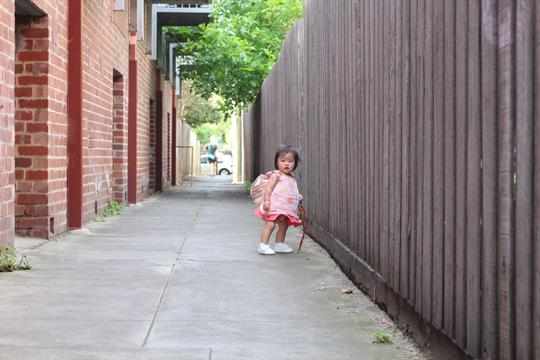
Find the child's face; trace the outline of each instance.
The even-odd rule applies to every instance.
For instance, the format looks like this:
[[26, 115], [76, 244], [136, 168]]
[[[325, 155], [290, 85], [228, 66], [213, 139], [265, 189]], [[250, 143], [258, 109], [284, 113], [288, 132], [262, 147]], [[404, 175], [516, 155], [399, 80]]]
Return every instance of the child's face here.
[[286, 153], [288, 154], [283, 154], [278, 157], [278, 168], [282, 173], [287, 174], [291, 173], [294, 170], [295, 166], [295, 159], [293, 154], [291, 153]]

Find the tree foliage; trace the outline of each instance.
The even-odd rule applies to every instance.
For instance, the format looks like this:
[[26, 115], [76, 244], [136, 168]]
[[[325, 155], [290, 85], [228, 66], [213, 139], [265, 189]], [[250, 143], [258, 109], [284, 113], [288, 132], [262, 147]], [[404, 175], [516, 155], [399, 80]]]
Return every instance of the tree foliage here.
[[224, 121], [214, 124], [207, 123], [201, 124], [192, 130], [197, 136], [199, 140], [203, 150], [204, 150], [206, 145], [210, 142], [210, 138], [212, 135], [216, 137], [218, 145], [220, 151], [233, 149], [227, 134], [230, 134], [231, 126], [231, 121]]
[[206, 123], [215, 124], [224, 119], [224, 114], [219, 110], [216, 100], [212, 98], [208, 100], [190, 90], [192, 83], [189, 79], [182, 82], [182, 95], [179, 103], [180, 111], [180, 119], [188, 124], [193, 128], [195, 128]]
[[221, 0], [214, 3], [211, 16], [213, 20], [210, 24], [203, 24], [197, 27], [189, 27], [167, 28], [167, 41], [184, 44], [175, 48], [176, 55], [180, 55], [183, 59], [178, 69], [181, 79], [192, 79], [194, 91], [207, 99], [215, 93], [221, 98], [220, 109], [229, 115], [237, 107], [244, 107], [252, 103], [259, 92], [263, 81], [272, 68], [280, 53], [282, 44], [289, 29], [297, 19], [301, 18], [304, 0]]

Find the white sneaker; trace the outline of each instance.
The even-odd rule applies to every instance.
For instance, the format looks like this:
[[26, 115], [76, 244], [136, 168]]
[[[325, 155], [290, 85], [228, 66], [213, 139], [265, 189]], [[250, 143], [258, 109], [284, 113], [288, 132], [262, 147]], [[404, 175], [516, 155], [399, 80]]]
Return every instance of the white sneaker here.
[[258, 248], [258, 252], [264, 255], [274, 255], [275, 253], [275, 252], [270, 246], [266, 244], [260, 243], [259, 247]]
[[274, 251], [277, 253], [292, 253], [293, 251], [287, 244], [283, 243], [276, 243], [274, 247]]

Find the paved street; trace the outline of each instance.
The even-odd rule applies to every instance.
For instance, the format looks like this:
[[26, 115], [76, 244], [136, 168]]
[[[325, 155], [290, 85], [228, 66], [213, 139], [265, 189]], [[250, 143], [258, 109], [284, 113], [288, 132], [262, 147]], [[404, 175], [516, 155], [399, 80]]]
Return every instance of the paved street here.
[[[264, 256], [257, 252], [263, 222], [253, 214], [254, 205], [239, 185], [232, 184], [230, 175], [213, 178], [197, 178], [193, 189], [186, 185], [148, 198], [139, 205], [129, 207], [122, 215], [109, 218], [104, 223], [92, 222], [85, 229], [62, 237], [52, 242], [18, 239], [16, 244], [28, 257], [33, 270], [0, 274], [0, 359], [321, 359], [389, 359], [421, 357], [384, 314], [345, 277], [323, 249], [307, 237], [301, 252], [296, 252], [301, 234], [297, 229], [289, 229], [286, 242], [296, 251], [286, 255]], [[378, 331], [391, 334], [393, 343], [384, 345], [374, 344], [371, 335]], [[353, 294], [343, 294], [341, 289], [353, 289]]]

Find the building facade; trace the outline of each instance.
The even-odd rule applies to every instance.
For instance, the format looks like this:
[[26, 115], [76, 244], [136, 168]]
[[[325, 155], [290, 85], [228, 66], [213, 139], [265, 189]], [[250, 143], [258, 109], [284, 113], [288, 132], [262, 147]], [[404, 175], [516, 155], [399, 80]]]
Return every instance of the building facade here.
[[0, 245], [13, 242], [15, 234], [50, 239], [71, 229], [80, 228], [96, 215], [101, 215], [110, 199], [123, 203], [136, 203], [153, 192], [163, 190], [175, 183], [176, 111], [176, 93], [174, 83], [152, 52], [152, 2], [137, 0], [4, 0], [0, 3], [0, 152]]

